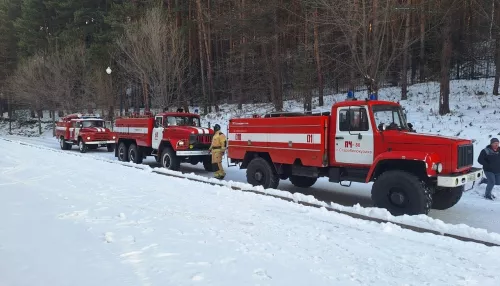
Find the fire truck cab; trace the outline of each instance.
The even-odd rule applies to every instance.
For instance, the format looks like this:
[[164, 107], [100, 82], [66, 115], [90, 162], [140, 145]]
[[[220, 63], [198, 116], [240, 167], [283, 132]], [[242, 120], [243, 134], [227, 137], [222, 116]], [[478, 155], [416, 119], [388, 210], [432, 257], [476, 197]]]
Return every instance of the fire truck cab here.
[[211, 161], [211, 157], [209, 149], [214, 132], [212, 129], [201, 127], [200, 115], [186, 112], [164, 112], [154, 116], [150, 113], [142, 115], [136, 114], [126, 117], [116, 119], [114, 130], [116, 133], [118, 147], [114, 155], [121, 161], [129, 161], [140, 164], [148, 156], [154, 156], [157, 162], [162, 164], [162, 167], [173, 170], [179, 170], [181, 163], [186, 162], [195, 165], [202, 162], [206, 171], [212, 171], [213, 167]]
[[260, 118], [236, 118], [230, 120], [228, 139], [228, 157], [232, 163], [239, 164], [241, 169], [246, 169], [248, 183], [269, 188], [276, 188], [281, 180], [289, 179], [295, 186], [307, 188], [311, 186], [321, 177], [326, 177], [332, 182], [350, 186], [351, 182], [368, 183], [373, 182], [371, 193], [372, 199], [376, 206], [385, 208], [395, 215], [406, 214], [427, 214], [431, 208], [443, 210], [452, 207], [460, 200], [466, 184], [475, 182], [483, 176], [482, 169], [473, 167], [473, 145], [471, 140], [434, 135], [416, 133], [406, 121], [406, 117], [400, 105], [394, 102], [373, 100], [347, 101], [334, 104], [330, 112], [314, 114], [292, 113], [282, 113], [268, 114]]
[[114, 151], [115, 143], [115, 137], [112, 131], [106, 127], [106, 123], [99, 115], [87, 114], [86, 115], [78, 113], [79, 114], [70, 114], [60, 119], [56, 124], [56, 137], [59, 141], [62, 150], [67, 150], [71, 149], [73, 145], [77, 145], [80, 152], [84, 153], [88, 151], [89, 149], [94, 150], [100, 147], [106, 147], [108, 152]]

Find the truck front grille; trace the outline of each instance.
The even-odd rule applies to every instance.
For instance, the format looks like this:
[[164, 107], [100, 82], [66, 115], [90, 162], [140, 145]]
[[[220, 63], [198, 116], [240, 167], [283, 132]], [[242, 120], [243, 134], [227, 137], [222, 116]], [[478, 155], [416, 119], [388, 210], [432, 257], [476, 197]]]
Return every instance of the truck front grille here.
[[457, 169], [459, 169], [465, 167], [472, 166], [474, 158], [473, 157], [473, 146], [474, 145], [471, 144], [467, 145], [462, 145], [458, 146], [457, 157]]
[[92, 140], [98, 141], [102, 141], [109, 140], [109, 134], [99, 134], [97, 133], [90, 137], [94, 139]]
[[190, 145], [194, 146], [193, 147], [193, 149], [197, 149], [204, 150], [208, 149], [212, 142], [212, 139], [213, 135], [202, 134], [200, 135], [191, 135], [190, 138]]
[[212, 135], [197, 135], [196, 140], [197, 143], [204, 144], [211, 144], [212, 139]]

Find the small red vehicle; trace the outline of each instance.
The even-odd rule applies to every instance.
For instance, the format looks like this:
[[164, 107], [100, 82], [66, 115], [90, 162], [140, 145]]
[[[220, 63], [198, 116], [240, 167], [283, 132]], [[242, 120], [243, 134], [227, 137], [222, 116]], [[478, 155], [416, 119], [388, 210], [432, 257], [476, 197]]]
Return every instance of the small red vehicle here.
[[56, 124], [56, 137], [59, 141], [62, 150], [70, 150], [74, 144], [79, 147], [80, 152], [84, 153], [89, 150], [94, 150], [100, 147], [106, 147], [108, 152], [114, 151], [115, 145], [115, 137], [112, 131], [106, 127], [105, 121], [100, 117], [96, 115], [70, 114], [60, 119]]
[[473, 145], [471, 140], [416, 133], [407, 122], [401, 106], [393, 101], [342, 101], [332, 106], [331, 112], [319, 114], [284, 113], [269, 114], [262, 118], [247, 118], [231, 119], [229, 124], [228, 145], [228, 157], [232, 163], [240, 164], [240, 169], [247, 169], [247, 182], [253, 185], [261, 185], [267, 188], [276, 188], [281, 180], [289, 179], [295, 186], [308, 188], [313, 185], [319, 177], [328, 177], [330, 182], [339, 183], [348, 182], [373, 183], [371, 193], [372, 199], [376, 206], [388, 209], [392, 214], [427, 214], [431, 208], [443, 210], [452, 207], [460, 200], [466, 183], [475, 182], [483, 176], [483, 169], [473, 168]]
[[196, 114], [181, 112], [168, 112], [158, 114], [154, 117], [152, 114], [138, 115], [136, 114], [129, 117], [116, 118], [114, 130], [118, 147], [115, 152], [115, 157], [118, 157], [119, 161], [129, 161], [140, 164], [148, 156], [154, 156], [157, 162], [162, 164], [162, 167], [173, 170], [179, 170], [181, 162], [187, 162], [195, 165], [202, 162], [206, 171], [212, 171], [211, 155], [209, 149], [214, 132], [212, 129], [201, 127], [200, 116]]

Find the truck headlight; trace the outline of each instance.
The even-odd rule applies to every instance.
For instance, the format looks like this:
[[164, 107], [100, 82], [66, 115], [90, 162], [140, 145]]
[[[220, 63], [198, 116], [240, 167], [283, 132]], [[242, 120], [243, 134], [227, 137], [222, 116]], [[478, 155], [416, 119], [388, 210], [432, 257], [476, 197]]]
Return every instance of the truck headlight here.
[[439, 173], [441, 173], [443, 169], [443, 165], [440, 163], [433, 163], [432, 168], [434, 170], [438, 172]]
[[113, 136], [113, 140], [116, 139], [116, 136]]
[[90, 140], [90, 137], [87, 137], [87, 140]]
[[184, 141], [178, 141], [177, 145], [178, 143], [178, 146], [184, 146], [185, 142], [184, 144]]

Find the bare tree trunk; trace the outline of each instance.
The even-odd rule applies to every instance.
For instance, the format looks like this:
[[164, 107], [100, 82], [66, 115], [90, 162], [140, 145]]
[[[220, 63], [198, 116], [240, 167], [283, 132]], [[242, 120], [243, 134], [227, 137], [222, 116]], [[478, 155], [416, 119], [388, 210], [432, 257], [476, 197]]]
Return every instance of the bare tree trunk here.
[[201, 33], [203, 36], [203, 41], [205, 46], [206, 60], [207, 67], [208, 91], [208, 97], [209, 105], [208, 107], [210, 113], [213, 104], [214, 106], [214, 93], [213, 82], [211, 62], [211, 48], [209, 36], [206, 28], [204, 22], [201, 4], [201, 0], [197, 0], [198, 13], [198, 17], [199, 23], [201, 27]]
[[451, 30], [451, 15], [446, 15], [444, 26], [442, 30], [443, 44], [442, 48], [441, 63], [441, 72], [440, 87], [439, 110], [439, 114], [444, 115], [450, 113], [449, 103], [450, 85], [450, 80], [449, 75], [451, 56], [452, 51]]
[[275, 32], [274, 39], [275, 43], [274, 44], [274, 50], [273, 54], [274, 64], [274, 71], [273, 75], [275, 79], [274, 82], [274, 96], [273, 101], [276, 111], [282, 111], [283, 107], [282, 87], [281, 78], [282, 77], [281, 70], [281, 63], [279, 34], [277, 8], [275, 8], [274, 15]]
[[402, 55], [403, 59], [402, 63], [401, 78], [402, 79], [401, 86], [402, 90], [401, 91], [401, 100], [405, 100], [407, 99], [408, 79], [407, 75], [408, 71], [408, 62], [409, 56], [408, 49], [409, 51], [408, 43], [409, 45], [410, 24], [410, 20], [411, 16], [410, 12], [406, 12], [405, 27], [405, 31], [404, 42], [403, 46], [404, 50]]
[[43, 116], [43, 111], [41, 108], [37, 110], [37, 114], [38, 128], [39, 135], [42, 135], [42, 132], [41, 119]]
[[12, 94], [9, 90], [8, 95], [8, 108], [9, 126], [9, 134], [12, 134], [12, 121], [13, 117], [12, 104]]
[[[495, 1], [493, 1], [492, 6], [492, 26], [493, 26], [493, 20], [496, 25], [495, 26], [495, 41], [494, 54], [495, 70], [495, 74], [493, 90], [493, 94], [497, 96], [499, 95], [500, 75], [500, 32], [499, 28], [500, 24], [500, 9], [498, 9], [495, 5]], [[493, 27], [489, 29], [493, 30]]]
[[425, 5], [424, 7], [425, 0], [421, 1], [422, 8], [420, 16], [420, 45], [419, 66], [419, 74], [420, 82], [424, 82], [425, 80], [425, 45], [426, 17], [425, 12], [426, 14]]
[[[238, 84], [238, 109], [242, 111], [242, 105], [244, 97], [243, 90], [243, 86], [245, 82], [245, 78], [244, 74], [245, 72], [245, 68], [246, 52], [245, 54], [246, 47], [242, 47], [241, 50], [241, 59], [240, 76], [240, 80]], [[245, 18], [245, 0], [241, 0], [240, 15], [240, 19], [242, 22]], [[241, 45], [245, 45], [246, 41], [246, 40], [245, 36], [242, 36], [240, 42]]]
[[318, 102], [319, 106], [324, 106], [323, 81], [320, 56], [319, 47], [319, 38], [318, 17], [318, 9], [316, 8], [314, 12], [314, 49], [316, 61], [317, 73], [318, 80], [319, 98]]
[[[353, 92], [354, 92], [355, 88], [355, 82], [356, 76], [354, 67], [349, 68], [349, 90]], [[357, 46], [356, 41], [357, 43], [357, 33], [351, 33], [350, 45], [351, 51], [351, 55], [353, 55], [357, 54]], [[357, 14], [359, 10], [359, 4], [358, 0], [354, 0], [353, 6], [353, 10], [351, 12], [351, 21], [355, 21], [358, 18]]]
[[[200, 9], [202, 8], [198, 7], [197, 10], [198, 34], [198, 38], [200, 66], [202, 85], [202, 89], [203, 97], [205, 102], [204, 107], [204, 112], [205, 114], [209, 112], [209, 108], [210, 102], [207, 94], [206, 87], [205, 78], [203, 49], [202, 32], [202, 15]], [[199, 1], [201, 0], [197, 0], [197, 2]]]
[[497, 32], [497, 35], [495, 41], [494, 59], [495, 65], [495, 74], [493, 90], [493, 94], [497, 96], [499, 95], [500, 72], [500, 38]]

